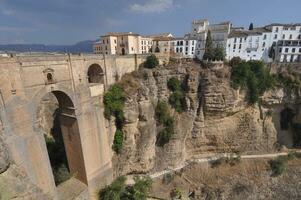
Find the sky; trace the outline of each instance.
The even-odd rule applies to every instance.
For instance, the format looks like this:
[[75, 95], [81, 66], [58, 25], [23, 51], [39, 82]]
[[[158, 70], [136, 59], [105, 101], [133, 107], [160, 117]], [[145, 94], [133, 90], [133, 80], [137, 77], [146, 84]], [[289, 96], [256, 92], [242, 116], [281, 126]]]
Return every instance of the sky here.
[[86, 40], [96, 40], [100, 36], [108, 32], [125, 32], [130, 31], [144, 35], [165, 32], [170, 32], [175, 36], [179, 37], [190, 31], [191, 21], [195, 19], [207, 19], [212, 23], [216, 23], [226, 21], [230, 21], [236, 26], [241, 26], [248, 27], [251, 21], [255, 26], [260, 26], [271, 23], [301, 23], [301, 0], [0, 0], [0, 44], [22, 44], [26, 43], [43, 44], [73, 44], [79, 41]]

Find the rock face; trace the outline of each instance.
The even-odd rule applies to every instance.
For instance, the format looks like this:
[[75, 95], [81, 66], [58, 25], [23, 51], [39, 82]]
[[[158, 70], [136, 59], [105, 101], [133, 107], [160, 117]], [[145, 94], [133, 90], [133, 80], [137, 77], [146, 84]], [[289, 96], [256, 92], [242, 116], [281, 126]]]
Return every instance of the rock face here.
[[[244, 91], [234, 90], [230, 84], [230, 71], [229, 67], [221, 65], [203, 68], [198, 64], [193, 62], [188, 62], [183, 64], [175, 63], [163, 68], [149, 69], [140, 69], [138, 73], [132, 76], [132, 79], [136, 81], [139, 87], [127, 97], [125, 110], [126, 124], [123, 129], [125, 136], [124, 147], [120, 156], [115, 155], [114, 159], [116, 174], [146, 173], [152, 171], [161, 170], [165, 168], [178, 166], [188, 159], [201, 154], [225, 152], [256, 153], [273, 151], [277, 140], [277, 132], [274, 123], [273, 118], [267, 115], [268, 108], [248, 105], [245, 99], [246, 95]], [[170, 94], [167, 83], [171, 77], [176, 77], [183, 82], [186, 88], [186, 98], [187, 110], [182, 113], [178, 113], [172, 109], [172, 115], [174, 119], [174, 133], [169, 142], [162, 147], [156, 146], [156, 139], [158, 132], [158, 128], [154, 115], [155, 107], [158, 101], [168, 101]], [[277, 97], [269, 97], [273, 103], [279, 101]]]
[[10, 163], [9, 158], [8, 150], [6, 145], [3, 141], [1, 134], [0, 136], [0, 174], [6, 171], [9, 166]]
[[25, 173], [15, 165], [10, 162], [9, 154], [7, 146], [4, 142], [3, 138], [3, 134], [4, 133], [0, 132], [0, 200], [13, 199], [21, 199], [28, 200], [33, 199], [46, 200], [51, 199], [41, 191], [38, 187], [31, 183], [31, 182]]

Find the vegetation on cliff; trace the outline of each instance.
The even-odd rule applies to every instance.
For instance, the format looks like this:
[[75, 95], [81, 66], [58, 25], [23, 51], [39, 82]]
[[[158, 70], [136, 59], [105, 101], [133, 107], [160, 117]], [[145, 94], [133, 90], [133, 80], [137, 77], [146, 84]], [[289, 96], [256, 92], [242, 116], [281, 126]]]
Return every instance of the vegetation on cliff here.
[[147, 57], [145, 62], [144, 63], [144, 67], [151, 69], [154, 68], [159, 65], [159, 62], [156, 56], [152, 54], [153, 55], [151, 55]]
[[137, 177], [134, 178], [135, 184], [133, 185], [128, 185], [128, 187], [125, 183], [126, 179], [124, 176], [121, 176], [116, 179], [112, 184], [103, 189], [99, 192], [99, 200], [146, 200], [149, 195], [149, 192], [152, 184], [152, 180], [148, 177], [143, 178]]
[[123, 89], [118, 85], [113, 85], [106, 93], [104, 96], [104, 103], [105, 109], [104, 114], [107, 119], [110, 119], [113, 115], [115, 118], [116, 132], [115, 132], [113, 144], [112, 148], [116, 153], [120, 153], [122, 148], [123, 140], [123, 134], [122, 129], [124, 122], [124, 113], [123, 111], [125, 103], [125, 97]]
[[178, 112], [182, 112], [186, 110], [185, 92], [181, 83], [177, 78], [174, 77], [170, 79], [169, 80], [167, 84], [167, 85], [170, 91], [172, 91], [172, 93], [169, 98], [169, 102], [172, 107]]
[[155, 116], [157, 121], [159, 125], [163, 127], [163, 129], [158, 133], [157, 138], [156, 144], [159, 146], [163, 146], [167, 143], [168, 143], [171, 137], [174, 133], [173, 125], [174, 121], [172, 117], [171, 118], [170, 113], [167, 102], [159, 101], [156, 107], [155, 112]]
[[276, 84], [276, 80], [270, 73], [263, 63], [259, 61], [251, 61], [245, 62], [243, 61], [238, 63], [234, 62], [235, 64], [232, 68], [231, 75], [232, 86], [236, 89], [240, 88], [245, 89], [247, 89], [249, 94], [248, 99], [248, 100], [250, 104], [254, 104], [258, 102], [260, 96], [266, 91], [273, 88]]

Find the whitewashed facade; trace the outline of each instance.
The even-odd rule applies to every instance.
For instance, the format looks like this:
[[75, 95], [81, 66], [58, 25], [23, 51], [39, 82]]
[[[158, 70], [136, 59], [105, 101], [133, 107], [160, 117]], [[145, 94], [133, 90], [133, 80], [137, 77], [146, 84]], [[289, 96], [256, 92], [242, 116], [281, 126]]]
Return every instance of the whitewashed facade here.
[[265, 62], [272, 62], [273, 59], [268, 56], [272, 48], [275, 53], [274, 61], [281, 62], [301, 62], [301, 24], [272, 24], [266, 26], [262, 28], [256, 28], [250, 31], [248, 30], [232, 30], [227, 41], [226, 56], [228, 60], [232, 59], [234, 57], [239, 57], [245, 60], [261, 60]]
[[196, 38], [197, 40], [195, 56], [199, 59], [202, 60], [205, 50], [206, 39], [208, 34], [209, 29], [210, 30], [212, 39], [213, 45], [214, 48], [218, 47], [223, 48], [225, 49], [226, 47], [228, 36], [230, 33], [232, 25], [230, 22], [224, 22], [216, 24], [209, 24], [209, 20], [194, 20], [192, 23], [191, 33], [190, 33], [186, 35], [190, 38]]
[[196, 39], [188, 38], [175, 38], [173, 41], [173, 52], [176, 54], [181, 56], [185, 58], [195, 58], [196, 47], [197, 45], [197, 41]]
[[232, 31], [227, 41], [226, 54], [226, 59], [230, 60], [234, 57], [239, 57], [244, 60], [262, 60], [266, 62], [270, 61], [269, 55], [269, 51], [272, 44], [271, 37], [271, 33], [269, 30], [265, 29], [256, 29], [258, 30], [248, 31], [242, 30]]

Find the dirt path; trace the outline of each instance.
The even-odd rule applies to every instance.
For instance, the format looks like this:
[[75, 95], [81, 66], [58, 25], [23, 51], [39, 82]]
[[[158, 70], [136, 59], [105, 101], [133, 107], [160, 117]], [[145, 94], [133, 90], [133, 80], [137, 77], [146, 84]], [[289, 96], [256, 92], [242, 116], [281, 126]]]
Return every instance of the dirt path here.
[[[178, 171], [182, 169], [188, 165], [193, 162], [200, 163], [206, 163], [211, 162], [217, 160], [221, 158], [234, 158], [239, 156], [235, 154], [226, 153], [222, 153], [224, 154], [217, 154], [213, 156], [208, 156], [204, 157], [204, 155], [201, 155], [200, 158], [191, 159], [187, 161], [183, 164], [175, 168], [165, 170], [148, 175], [153, 179], [175, 171]], [[242, 159], [246, 159], [265, 158], [275, 158], [275, 157], [288, 155], [288, 152], [284, 152], [280, 153], [264, 154], [243, 155], [241, 155], [240, 158]], [[295, 152], [297, 152], [301, 153], [301, 151], [299, 150]]]

